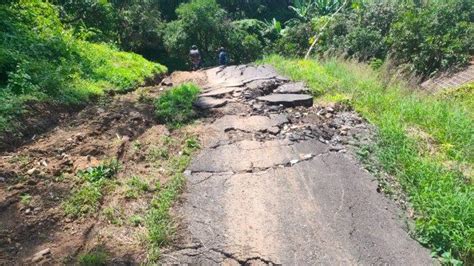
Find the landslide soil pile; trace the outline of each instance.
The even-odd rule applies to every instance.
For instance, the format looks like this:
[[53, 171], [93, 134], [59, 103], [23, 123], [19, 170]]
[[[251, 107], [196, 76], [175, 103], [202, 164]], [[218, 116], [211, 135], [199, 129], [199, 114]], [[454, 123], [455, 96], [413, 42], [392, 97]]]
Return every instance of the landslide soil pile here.
[[[0, 153], [0, 264], [22, 264], [39, 263], [54, 264], [75, 262], [77, 255], [98, 249], [106, 251], [111, 263], [139, 263], [145, 261], [147, 254], [147, 249], [144, 241], [146, 234], [143, 224], [137, 225], [130, 222], [130, 217], [145, 215], [154, 192], [154, 184], [165, 184], [168, 177], [162, 165], [158, 165], [154, 157], [161, 151], [165, 150], [168, 156], [179, 153], [177, 145], [165, 144], [169, 142], [178, 142], [191, 133], [184, 129], [171, 132], [154, 118], [153, 99], [165, 90], [167, 86], [153, 86], [140, 88], [127, 94], [104, 98], [94, 105], [88, 106], [81, 111], [62, 116], [61, 122], [47, 133], [32, 138], [28, 143]], [[113, 181], [113, 186], [103, 193], [96, 212], [79, 217], [68, 217], [64, 212], [64, 203], [82, 186], [78, 173], [91, 167], [96, 167], [105, 161], [112, 159], [118, 160], [121, 169]], [[149, 185], [150, 189], [137, 197], [130, 198], [129, 184], [132, 177], [140, 178]], [[193, 81], [198, 82], [203, 76], [181, 73], [177, 73], [177, 82]]]

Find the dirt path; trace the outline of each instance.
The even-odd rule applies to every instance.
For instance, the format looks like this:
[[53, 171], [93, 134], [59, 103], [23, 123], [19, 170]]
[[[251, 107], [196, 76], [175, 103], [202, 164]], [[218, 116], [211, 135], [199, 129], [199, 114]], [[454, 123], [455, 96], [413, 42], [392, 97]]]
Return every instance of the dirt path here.
[[367, 141], [371, 131], [370, 127], [353, 112], [341, 106], [312, 107], [312, 98], [305, 96], [304, 84], [295, 84], [280, 76], [270, 67], [239, 66], [206, 70], [208, 83], [199, 103], [218, 119], [208, 119], [202, 126], [200, 134], [204, 147], [187, 170], [188, 183], [183, 202], [176, 211], [182, 220], [182, 241], [162, 257], [164, 263], [233, 264], [275, 264], [298, 265], [331, 264], [388, 264], [417, 265], [432, 264], [428, 250], [409, 237], [397, 206], [378, 192], [376, 179], [360, 167], [349, 151], [352, 144]]

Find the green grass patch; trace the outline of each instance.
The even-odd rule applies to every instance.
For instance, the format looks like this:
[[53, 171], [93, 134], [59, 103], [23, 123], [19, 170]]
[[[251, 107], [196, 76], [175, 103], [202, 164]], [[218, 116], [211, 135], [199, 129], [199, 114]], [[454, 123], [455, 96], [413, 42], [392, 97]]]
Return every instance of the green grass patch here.
[[101, 266], [106, 265], [107, 259], [107, 255], [104, 251], [98, 250], [94, 251], [92, 251], [86, 254], [79, 255], [78, 260], [77, 260], [79, 265], [84, 266]]
[[132, 176], [127, 182], [127, 189], [125, 193], [125, 197], [128, 199], [137, 199], [141, 194], [152, 191], [151, 190], [150, 185], [145, 181], [139, 177], [137, 176]]
[[81, 184], [81, 186], [74, 190], [71, 196], [63, 205], [65, 214], [69, 217], [75, 218], [92, 214], [97, 211], [106, 188], [111, 186], [111, 180], [117, 173], [121, 169], [119, 164], [116, 160], [112, 160], [103, 163], [96, 167], [91, 167], [84, 171], [80, 171], [78, 174]]
[[138, 215], [132, 215], [129, 219], [129, 223], [133, 226], [137, 227], [144, 224], [145, 219], [142, 216]]
[[28, 194], [24, 194], [20, 196], [20, 203], [25, 206], [29, 206], [32, 200], [32, 196]]
[[169, 90], [155, 100], [155, 113], [158, 119], [163, 123], [165, 123], [170, 126], [176, 128], [188, 123], [195, 119], [197, 114], [193, 106], [193, 104], [197, 99], [200, 92], [200, 88], [193, 84], [188, 83], [180, 85]]
[[283, 74], [295, 80], [305, 81], [316, 96], [320, 96], [320, 100], [343, 100], [349, 102], [363, 116], [379, 128], [379, 139], [374, 152], [384, 170], [397, 178], [407, 195], [416, 212], [416, 235], [420, 241], [433, 249], [436, 253], [444, 258], [456, 257], [468, 264], [473, 263], [474, 239], [474, 195], [472, 169], [474, 158], [474, 127], [472, 102], [474, 98], [471, 85], [466, 88], [440, 95], [422, 95], [409, 88], [401, 82], [383, 82], [376, 72], [366, 65], [333, 59], [325, 61], [288, 59], [271, 55], [262, 62], [272, 64]]
[[150, 208], [145, 219], [145, 224], [148, 229], [148, 237], [150, 245], [150, 257], [152, 261], [157, 260], [160, 254], [160, 248], [168, 243], [172, 238], [175, 228], [172, 218], [169, 212], [175, 201], [184, 187], [186, 179], [183, 173], [185, 170], [191, 159], [191, 154], [200, 147], [196, 137], [190, 137], [181, 142], [170, 141], [169, 143], [173, 145], [181, 145], [176, 155], [172, 156], [163, 163], [166, 167], [167, 174], [170, 176], [170, 180], [162, 187], [158, 191], [151, 202]]
[[111, 224], [113, 224], [119, 226], [123, 225], [123, 219], [124, 213], [123, 209], [119, 208], [115, 208], [110, 206], [103, 209], [102, 213], [105, 217], [107, 221]]

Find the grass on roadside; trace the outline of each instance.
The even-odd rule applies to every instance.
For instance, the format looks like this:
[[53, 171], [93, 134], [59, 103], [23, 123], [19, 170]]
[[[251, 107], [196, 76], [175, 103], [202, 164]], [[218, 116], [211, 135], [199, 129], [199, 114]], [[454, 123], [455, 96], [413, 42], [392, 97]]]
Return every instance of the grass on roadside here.
[[96, 167], [92, 167], [78, 173], [78, 177], [82, 183], [80, 187], [73, 191], [72, 196], [63, 204], [64, 210], [66, 215], [72, 218], [76, 218], [82, 216], [91, 214], [97, 211], [104, 192], [111, 184], [111, 180], [117, 173], [120, 169], [120, 165], [116, 160], [112, 160], [103, 163]]
[[186, 83], [175, 87], [167, 91], [155, 100], [155, 112], [157, 119], [173, 128], [179, 127], [190, 122], [196, 118], [196, 112], [194, 109], [193, 104], [197, 99], [201, 89], [195, 85], [190, 83]]
[[186, 180], [183, 173], [190, 161], [192, 153], [199, 148], [199, 143], [195, 137], [189, 137], [181, 142], [170, 141], [169, 145], [179, 145], [179, 152], [175, 155], [169, 157], [164, 163], [168, 176], [170, 176], [170, 180], [158, 190], [151, 202], [150, 208], [145, 218], [145, 224], [148, 230], [148, 236], [150, 247], [150, 261], [154, 261], [158, 259], [160, 255], [160, 248], [171, 240], [172, 236], [175, 231], [175, 227], [170, 212], [170, 210], [183, 188]]
[[139, 177], [137, 176], [132, 176], [127, 182], [127, 189], [125, 193], [125, 198], [130, 199], [136, 199], [138, 198], [140, 194], [148, 192], [152, 191], [151, 190], [150, 185], [145, 181]]
[[99, 266], [106, 265], [107, 258], [107, 254], [104, 251], [100, 250], [95, 250], [97, 251], [92, 251], [88, 253], [80, 255], [78, 258], [78, 264], [81, 266]]
[[370, 67], [362, 64], [341, 61], [336, 59], [326, 61], [287, 59], [277, 56], [271, 56], [262, 61], [274, 66], [283, 74], [295, 80], [305, 81], [315, 95], [325, 100], [343, 100], [351, 103], [355, 109], [371, 123], [378, 127], [379, 139], [374, 152], [385, 171], [396, 177], [407, 194], [412, 205], [415, 210], [416, 232], [419, 241], [430, 247], [443, 261], [452, 263], [457, 261], [452, 258], [457, 258], [468, 264], [474, 263], [474, 195], [472, 170], [474, 159], [473, 94], [471, 85], [456, 92], [432, 96], [424, 95], [409, 89], [401, 82], [384, 83]]

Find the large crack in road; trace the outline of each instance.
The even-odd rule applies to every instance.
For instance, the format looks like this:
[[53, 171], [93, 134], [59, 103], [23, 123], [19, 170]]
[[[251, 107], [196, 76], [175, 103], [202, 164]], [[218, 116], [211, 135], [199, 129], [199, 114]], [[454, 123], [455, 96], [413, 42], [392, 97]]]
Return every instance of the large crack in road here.
[[202, 151], [194, 158], [187, 171], [188, 183], [183, 200], [176, 210], [182, 220], [181, 240], [180, 247], [175, 247], [163, 254], [162, 263], [169, 264], [183, 263], [202, 264], [256, 265], [263, 264], [311, 265], [318, 264], [405, 264], [420, 265], [433, 263], [427, 250], [409, 236], [396, 205], [377, 192], [377, 183], [374, 177], [360, 167], [347, 151], [349, 131], [367, 130], [367, 126], [356, 114], [341, 107], [337, 110], [333, 107], [310, 107], [304, 84], [290, 82], [268, 66], [248, 66], [244, 65], [206, 70], [207, 82], [203, 96], [197, 104], [219, 118], [205, 122], [201, 138], [204, 144]]

